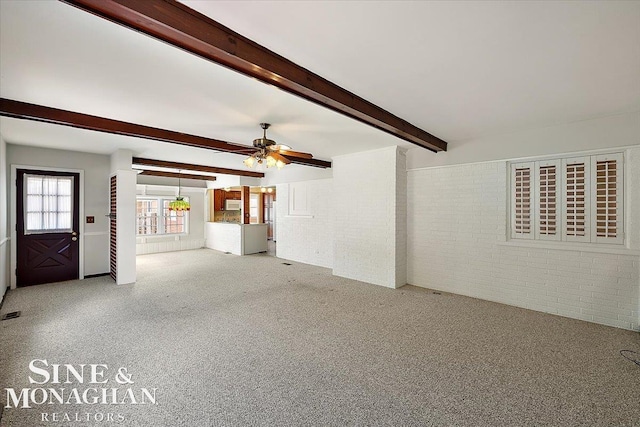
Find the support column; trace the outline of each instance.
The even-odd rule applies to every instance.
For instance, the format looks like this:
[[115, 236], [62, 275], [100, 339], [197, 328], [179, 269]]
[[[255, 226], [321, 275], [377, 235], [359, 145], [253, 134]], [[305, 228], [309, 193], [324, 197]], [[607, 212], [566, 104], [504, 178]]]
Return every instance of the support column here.
[[115, 186], [115, 211], [111, 210], [112, 222], [115, 218], [115, 243], [112, 248], [111, 259], [112, 266], [115, 270], [114, 278], [117, 285], [133, 283], [136, 281], [136, 191], [137, 173], [131, 169], [132, 161], [132, 152], [128, 150], [119, 150], [111, 155], [111, 174], [112, 182]]
[[406, 177], [406, 150], [395, 146], [377, 150], [334, 157], [333, 161], [334, 205], [334, 234], [335, 238], [333, 271], [335, 275], [393, 288], [397, 288], [406, 284], [406, 234], [407, 230]]

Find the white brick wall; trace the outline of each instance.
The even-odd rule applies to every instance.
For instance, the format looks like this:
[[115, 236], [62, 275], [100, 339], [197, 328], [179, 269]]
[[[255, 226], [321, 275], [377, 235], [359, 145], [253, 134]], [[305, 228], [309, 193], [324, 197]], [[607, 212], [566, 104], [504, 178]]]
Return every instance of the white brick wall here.
[[[404, 196], [406, 173], [404, 156], [396, 146], [383, 149], [335, 157], [333, 161], [334, 201], [335, 216], [334, 225], [335, 244], [334, 249], [334, 274], [340, 276], [394, 288], [406, 284], [406, 270], [402, 261], [406, 249], [404, 228], [406, 223]], [[398, 266], [397, 257], [402, 263]]]
[[401, 149], [397, 151], [396, 164], [395, 207], [396, 205], [395, 238], [396, 245], [395, 248], [395, 283], [396, 287], [404, 286], [407, 282], [407, 192], [406, 151]]
[[323, 179], [295, 183], [299, 186], [305, 186], [308, 196], [308, 216], [289, 216], [289, 192], [290, 184], [279, 184], [276, 188], [277, 201], [276, 206], [276, 253], [278, 257], [305, 263], [329, 268], [333, 268], [333, 245], [332, 214], [337, 208], [332, 197], [333, 189], [333, 179]]
[[[408, 172], [408, 282], [415, 285], [445, 291], [632, 330], [640, 330], [640, 269], [638, 256], [512, 246], [505, 245], [507, 225], [507, 165], [505, 161], [416, 170]], [[638, 217], [640, 213], [639, 186], [629, 183], [627, 190], [628, 213], [630, 226], [628, 230], [636, 239]], [[627, 158], [627, 170], [640, 170], [638, 150], [634, 150]]]
[[206, 232], [205, 246], [208, 248], [220, 251], [229, 252], [235, 255], [242, 255], [242, 234], [241, 225], [237, 224], [208, 222], [205, 224]]

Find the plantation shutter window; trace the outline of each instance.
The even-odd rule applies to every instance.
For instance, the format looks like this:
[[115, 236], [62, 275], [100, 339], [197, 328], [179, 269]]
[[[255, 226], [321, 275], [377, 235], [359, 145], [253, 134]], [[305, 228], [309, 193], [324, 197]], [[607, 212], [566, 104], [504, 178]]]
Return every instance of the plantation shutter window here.
[[549, 241], [621, 245], [625, 244], [623, 203], [624, 199], [624, 152], [550, 159], [510, 164], [510, 239], [532, 239], [542, 241]]
[[623, 170], [622, 153], [592, 156], [591, 162], [593, 191], [592, 192], [592, 242], [603, 243], [612, 243], [616, 244], [623, 243], [623, 228], [622, 224], [623, 216], [622, 202]]
[[541, 161], [535, 163], [536, 177], [535, 181], [537, 190], [536, 195], [536, 210], [537, 214], [536, 225], [536, 238], [543, 240], [560, 240], [561, 235], [560, 220], [561, 204], [559, 200], [560, 190], [560, 179], [559, 174], [561, 163], [558, 159], [549, 161]]
[[512, 238], [533, 239], [534, 235], [534, 225], [532, 220], [533, 214], [533, 188], [532, 184], [533, 176], [533, 163], [512, 164], [512, 195], [511, 199], [512, 203]]
[[563, 161], [564, 179], [564, 205], [565, 209], [564, 220], [564, 237], [566, 241], [583, 242], [590, 242], [590, 223], [589, 219], [590, 209], [589, 185], [590, 165], [589, 157], [568, 158]]

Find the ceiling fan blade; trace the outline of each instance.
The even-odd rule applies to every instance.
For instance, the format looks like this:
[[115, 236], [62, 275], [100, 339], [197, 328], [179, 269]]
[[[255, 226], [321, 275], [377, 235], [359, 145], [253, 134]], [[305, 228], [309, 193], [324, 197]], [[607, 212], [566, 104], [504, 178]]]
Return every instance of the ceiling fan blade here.
[[271, 150], [274, 151], [287, 150], [291, 150], [291, 147], [288, 146], [283, 144], [277, 144], [267, 147]]
[[282, 150], [282, 149], [278, 151], [281, 155], [295, 157], [309, 159], [313, 158], [313, 154], [289, 150]]
[[285, 164], [290, 164], [291, 162], [292, 161], [283, 156], [276, 152], [269, 154], [276, 160], [282, 161]]

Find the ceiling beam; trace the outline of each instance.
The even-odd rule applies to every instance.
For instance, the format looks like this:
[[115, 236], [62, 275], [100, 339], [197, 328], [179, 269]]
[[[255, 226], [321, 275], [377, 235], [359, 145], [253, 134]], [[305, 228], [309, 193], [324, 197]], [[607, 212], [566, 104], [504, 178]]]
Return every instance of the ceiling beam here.
[[[95, 116], [2, 98], [0, 98], [0, 116], [37, 121], [89, 130], [153, 140], [170, 143], [231, 153], [246, 155], [256, 149], [254, 147], [230, 142], [141, 125]], [[290, 158], [292, 163], [325, 168], [331, 168], [331, 162], [318, 160], [313, 164], [309, 163], [307, 159]]]
[[[275, 86], [283, 90], [382, 130], [402, 139], [435, 152], [447, 150], [446, 142], [312, 72], [275, 53], [198, 12], [173, 0], [60, 0], [88, 12], [150, 36], [241, 73]], [[384, 84], [382, 75], [379, 84]]]
[[164, 177], [186, 179], [191, 179], [200, 180], [215, 181], [216, 177], [211, 176], [190, 174], [178, 173], [161, 171], [151, 170], [145, 170], [140, 173], [140, 175]]
[[161, 167], [182, 170], [188, 170], [193, 171], [242, 176], [261, 178], [264, 177], [264, 173], [245, 170], [230, 169], [224, 168], [176, 162], [151, 159], [137, 157], [133, 157], [132, 161], [133, 165]]

